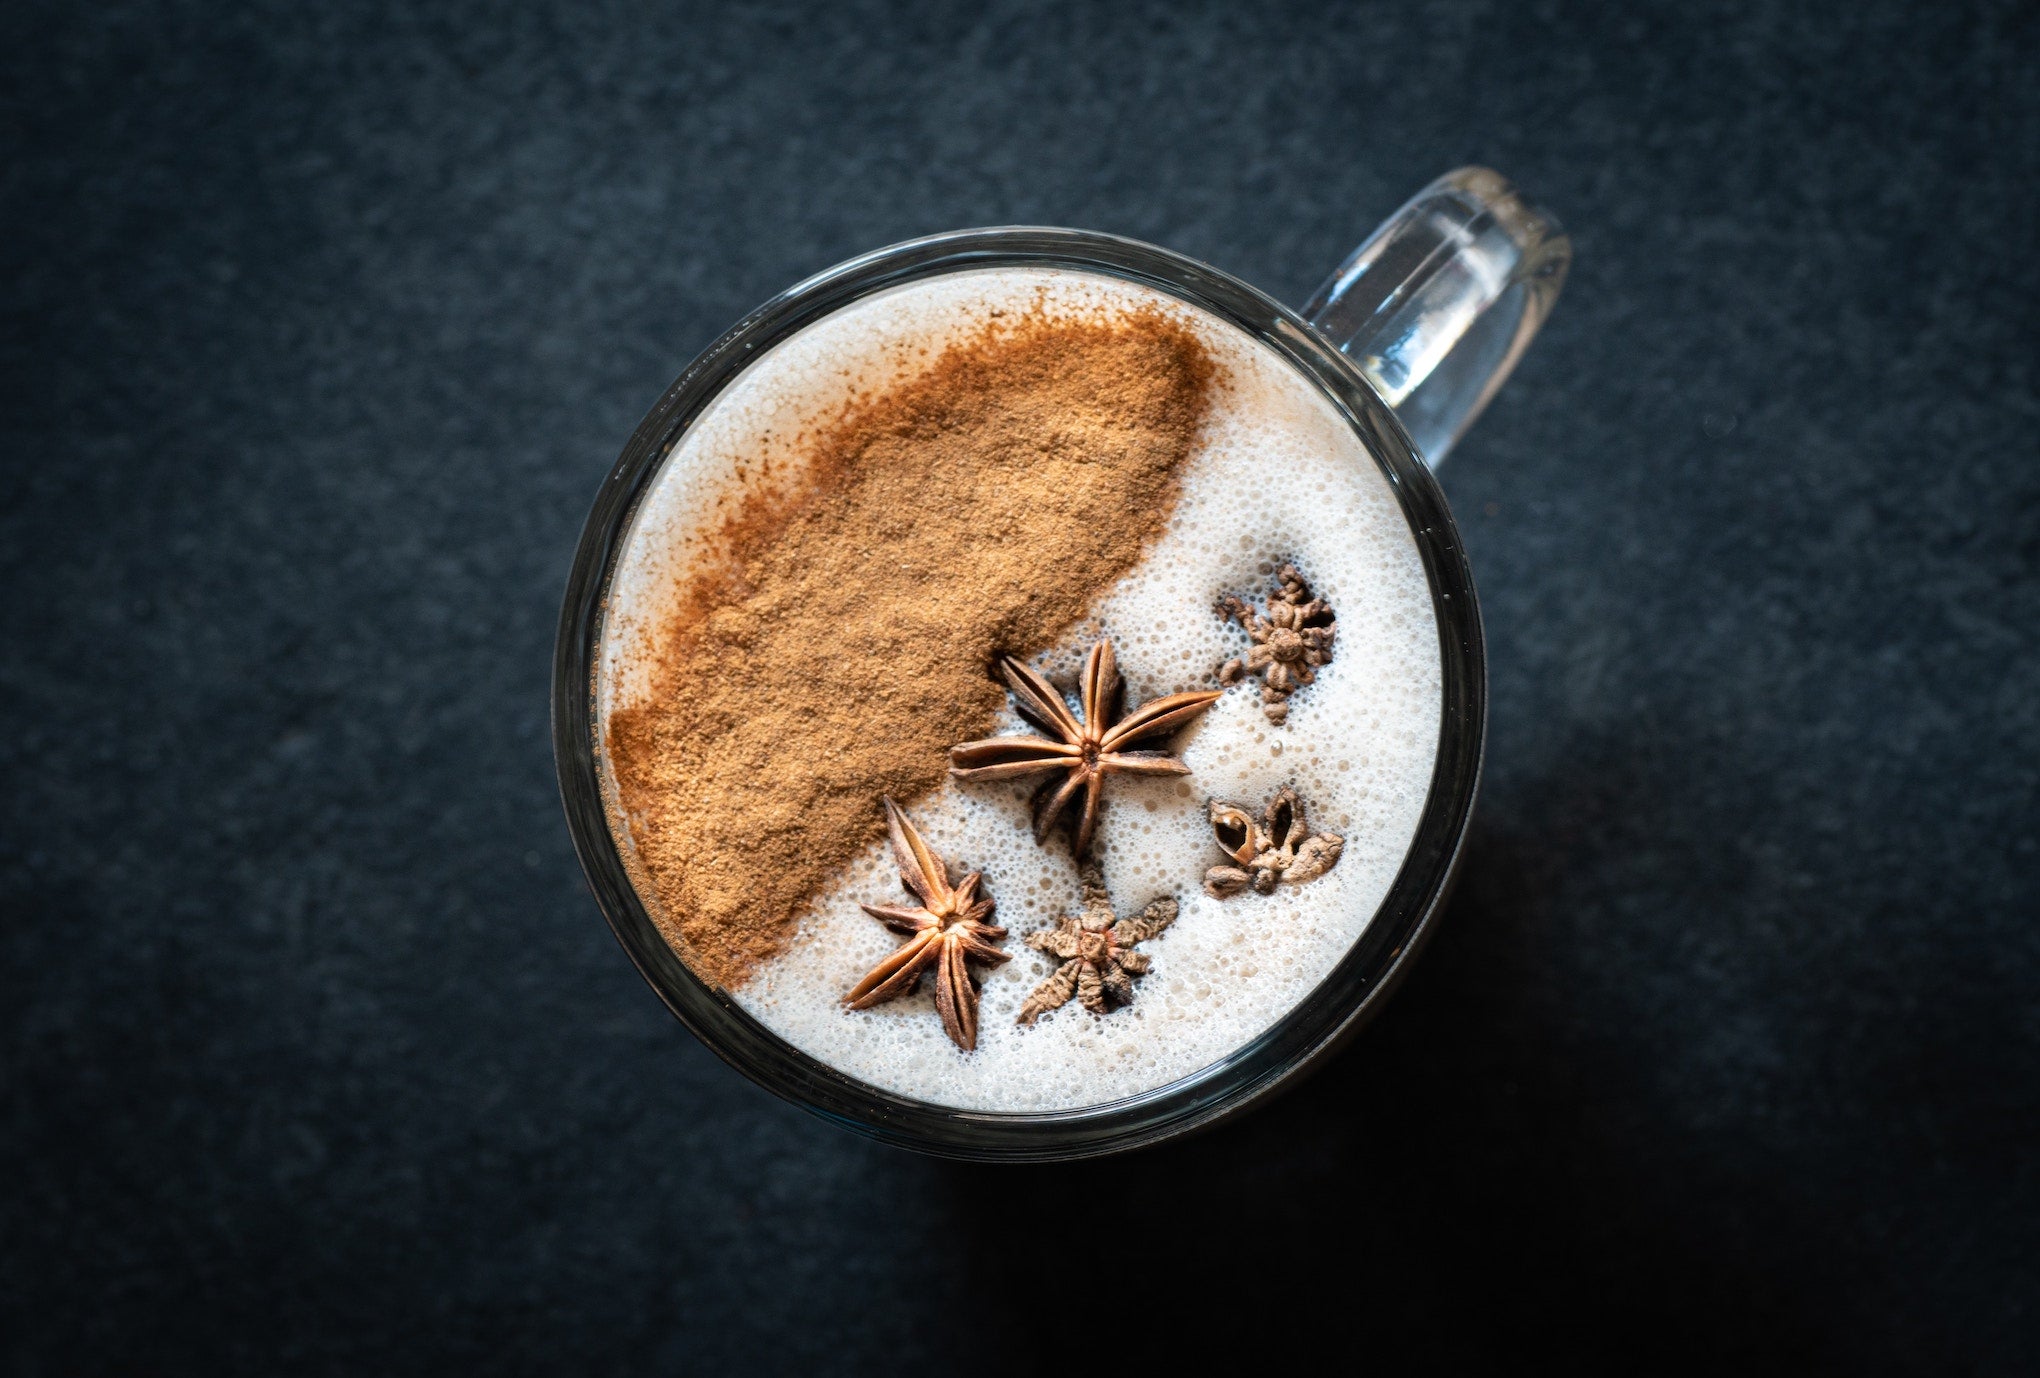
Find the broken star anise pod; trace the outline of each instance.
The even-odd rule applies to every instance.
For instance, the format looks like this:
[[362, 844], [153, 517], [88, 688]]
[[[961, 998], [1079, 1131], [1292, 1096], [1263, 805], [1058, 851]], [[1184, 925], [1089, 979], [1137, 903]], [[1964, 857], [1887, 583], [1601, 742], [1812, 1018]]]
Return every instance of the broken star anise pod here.
[[1259, 616], [1242, 600], [1229, 594], [1220, 600], [1219, 611], [1227, 620], [1237, 620], [1248, 632], [1253, 644], [1245, 657], [1228, 660], [1217, 673], [1221, 683], [1229, 686], [1252, 674], [1263, 674], [1262, 703], [1267, 720], [1279, 726], [1286, 721], [1289, 696], [1298, 688], [1314, 681], [1316, 668], [1329, 663], [1336, 629], [1335, 615], [1328, 604], [1316, 598], [1293, 565], [1284, 565], [1278, 573], [1279, 588], [1268, 598], [1266, 616]]
[[911, 938], [864, 977], [843, 999], [852, 1010], [863, 1010], [912, 992], [929, 969], [936, 974], [936, 1004], [946, 1033], [958, 1047], [968, 1052], [975, 1048], [978, 1025], [978, 986], [967, 965], [971, 962], [997, 966], [1011, 957], [994, 945], [1005, 938], [1006, 930], [986, 923], [996, 906], [993, 899], [977, 895], [982, 873], [972, 871], [952, 886], [945, 861], [929, 846], [893, 800], [883, 800], [894, 856], [905, 887], [920, 903], [916, 906], [859, 906], [890, 928]]
[[1177, 917], [1178, 905], [1173, 898], [1160, 898], [1149, 903], [1138, 918], [1117, 919], [1098, 866], [1088, 863], [1081, 872], [1085, 904], [1080, 914], [1061, 919], [1055, 929], [1027, 935], [1027, 944], [1062, 961], [1053, 974], [1030, 994], [1019, 1014], [1019, 1022], [1031, 1023], [1042, 1014], [1063, 1006], [1075, 994], [1086, 1009], [1103, 1015], [1111, 1001], [1124, 1005], [1133, 999], [1132, 977], [1148, 972], [1151, 959], [1132, 948], [1166, 929]]
[[1189, 769], [1165, 751], [1129, 749], [1172, 734], [1208, 708], [1223, 691], [1182, 692], [1149, 702], [1122, 716], [1124, 686], [1109, 639], [1100, 641], [1086, 657], [1080, 680], [1081, 719], [1072, 713], [1059, 691], [1042, 675], [1011, 656], [1001, 657], [1000, 667], [1020, 715], [1046, 735], [993, 737], [952, 747], [950, 775], [962, 781], [989, 781], [1046, 775], [1033, 800], [1033, 826], [1037, 841], [1044, 840], [1058, 818], [1074, 809], [1070, 841], [1074, 857], [1087, 853], [1097, 822], [1104, 779], [1108, 774], [1188, 775]]
[[1230, 898], [1251, 886], [1262, 894], [1272, 891], [1278, 883], [1301, 884], [1323, 875], [1336, 864], [1343, 850], [1343, 838], [1333, 834], [1311, 835], [1303, 804], [1293, 789], [1284, 788], [1272, 798], [1258, 821], [1238, 806], [1212, 800], [1208, 809], [1218, 845], [1237, 865], [1212, 867], [1205, 876], [1204, 889], [1218, 899]]

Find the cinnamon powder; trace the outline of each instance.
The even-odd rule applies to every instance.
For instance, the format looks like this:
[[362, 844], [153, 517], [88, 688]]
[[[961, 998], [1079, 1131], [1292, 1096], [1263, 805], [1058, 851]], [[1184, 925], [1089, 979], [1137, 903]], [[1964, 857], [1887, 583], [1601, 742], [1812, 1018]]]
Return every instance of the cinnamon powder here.
[[1075, 318], [1031, 312], [943, 352], [925, 372], [857, 405], [817, 438], [799, 492], [756, 492], [720, 534], [722, 557], [692, 570], [657, 642], [645, 701], [612, 713], [605, 742], [650, 908], [665, 937], [703, 978], [733, 989], [788, 940], [807, 901], [883, 830], [879, 798], [914, 799], [944, 779], [950, 745], [991, 734], [1006, 696], [988, 671], [997, 652], [1031, 653], [1049, 646], [1084, 614], [1088, 602], [1132, 568], [1174, 507], [1177, 468], [1190, 452], [1207, 409], [1215, 368], [1191, 330], [1157, 311]]

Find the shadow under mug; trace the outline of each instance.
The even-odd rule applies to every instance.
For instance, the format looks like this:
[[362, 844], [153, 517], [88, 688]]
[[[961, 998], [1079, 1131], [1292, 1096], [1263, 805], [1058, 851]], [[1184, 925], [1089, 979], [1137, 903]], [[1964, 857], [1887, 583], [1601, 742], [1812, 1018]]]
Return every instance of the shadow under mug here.
[[[1469, 167], [1440, 178], [1402, 207], [1331, 275], [1298, 315], [1240, 280], [1171, 251], [1116, 236], [1056, 228], [989, 228], [928, 237], [862, 255], [802, 282], [749, 314], [699, 356], [637, 427], [593, 506], [569, 576], [555, 654], [551, 711], [557, 770], [572, 838], [592, 889], [619, 942], [672, 1012], [719, 1056], [768, 1090], [843, 1126], [899, 1146], [955, 1158], [1006, 1161], [1074, 1159], [1133, 1148], [1208, 1126], [1274, 1091], [1353, 1035], [1383, 1003], [1424, 943], [1451, 884], [1477, 791], [1487, 723], [1484, 648], [1474, 588], [1457, 530], [1431, 470], [1491, 399], [1556, 301], [1571, 255], [1557, 222], [1521, 199], [1497, 173]], [[750, 362], [820, 318], [868, 295], [942, 273], [1017, 265], [1064, 268], [1132, 281], [1204, 309], [1272, 348], [1326, 397], [1358, 435], [1396, 494], [1429, 580], [1440, 638], [1442, 689], [1440, 744], [1426, 804], [1397, 878], [1369, 925], [1321, 983], [1268, 1029], [1218, 1061], [1164, 1086], [1101, 1105], [1056, 1112], [981, 1112], [925, 1103], [860, 1082], [793, 1047], [687, 968], [658, 932], [630, 879], [605, 812], [594, 688], [608, 585], [638, 504], [687, 428]]]

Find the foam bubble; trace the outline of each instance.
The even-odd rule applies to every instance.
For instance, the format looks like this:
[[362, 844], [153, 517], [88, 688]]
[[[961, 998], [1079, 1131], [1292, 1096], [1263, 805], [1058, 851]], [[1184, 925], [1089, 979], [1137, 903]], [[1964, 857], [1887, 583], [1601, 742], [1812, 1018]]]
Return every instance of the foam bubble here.
[[[1208, 425], [1183, 471], [1182, 499], [1149, 556], [1094, 604], [1094, 623], [1040, 659], [1047, 670], [1071, 669], [1097, 630], [1113, 637], [1130, 702], [1211, 684], [1214, 669], [1248, 642], [1212, 610], [1221, 591], [1262, 598], [1279, 563], [1291, 560], [1339, 616], [1334, 662], [1294, 697], [1286, 726], [1267, 723], [1252, 679], [1229, 692], [1177, 743], [1190, 778], [1111, 781], [1097, 842], [1108, 886], [1122, 916], [1166, 893], [1181, 903], [1175, 925], [1141, 947], [1154, 961], [1132, 1005], [1095, 1017], [1073, 1003], [1026, 1027], [1014, 1022], [1022, 1002], [1053, 964], [1020, 940], [1079, 907], [1077, 872], [1059, 840], [1038, 848], [1027, 825], [1030, 784], [942, 787], [909, 810], [932, 844], [957, 866], [984, 871], [1014, 959], [984, 974], [978, 1050], [965, 1055], [948, 1042], [926, 992], [863, 1012], [845, 1011], [839, 998], [900, 941], [856, 906], [898, 901], [899, 881], [883, 843], [855, 859], [817, 901], [793, 943], [734, 995], [739, 1004], [801, 1050], [869, 1083], [924, 1101], [973, 1110], [1038, 1111], [1094, 1106], [1163, 1085], [1211, 1064], [1270, 1027], [1315, 988], [1363, 931], [1387, 894], [1423, 812], [1438, 743], [1441, 693], [1438, 635], [1425, 576], [1401, 511], [1374, 461], [1331, 405], [1280, 357], [1218, 319], [1147, 288], [1061, 269], [996, 269], [953, 274], [892, 290], [823, 319], [747, 370], [682, 440], [636, 519], [612, 591], [597, 702], [603, 712], [643, 691], [635, 668], [656, 614], [714, 525], [717, 500], [755, 476], [749, 465], [795, 476], [804, 432], [838, 413], [847, 400], [904, 378], [999, 311], [1161, 308], [1195, 330], [1227, 374]], [[1224, 860], [1212, 842], [1204, 805], [1213, 796], [1254, 809], [1286, 783], [1303, 795], [1314, 827], [1346, 838], [1338, 867], [1311, 884], [1217, 901], [1200, 889], [1203, 872]]]

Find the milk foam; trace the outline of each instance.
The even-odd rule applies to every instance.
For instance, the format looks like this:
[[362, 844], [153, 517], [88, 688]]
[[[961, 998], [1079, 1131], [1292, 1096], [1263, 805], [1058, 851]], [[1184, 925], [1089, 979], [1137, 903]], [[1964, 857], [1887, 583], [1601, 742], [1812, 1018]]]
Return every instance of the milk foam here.
[[[905, 378], [999, 312], [1161, 309], [1196, 331], [1224, 373], [1207, 427], [1182, 471], [1182, 500], [1147, 558], [1094, 602], [1092, 619], [1036, 663], [1053, 674], [1071, 671], [1098, 633], [1112, 637], [1131, 703], [1212, 684], [1214, 668], [1248, 643], [1212, 611], [1221, 591], [1262, 601], [1278, 564], [1290, 560], [1338, 615], [1334, 661], [1293, 698], [1285, 727], [1265, 721], [1255, 679], [1234, 688], [1176, 742], [1189, 778], [1109, 781], [1096, 845], [1115, 907], [1125, 917], [1165, 893], [1182, 906], [1173, 927], [1141, 946], [1154, 962], [1130, 1005], [1096, 1017], [1073, 1002], [1026, 1027], [1014, 1022], [1024, 998], [1054, 967], [1021, 939], [1080, 907], [1076, 871], [1059, 836], [1037, 847], [1028, 826], [1031, 783], [945, 786], [905, 806], [930, 843], [960, 869], [984, 871], [1013, 960], [983, 974], [978, 1049], [966, 1055], [949, 1043], [926, 992], [862, 1012], [844, 1010], [840, 996], [901, 941], [856, 905], [901, 902], [898, 876], [883, 842], [854, 860], [816, 901], [791, 945], [733, 995], [739, 1004], [789, 1043], [861, 1080], [916, 1099], [970, 1110], [1037, 1111], [1091, 1107], [1163, 1085], [1208, 1066], [1272, 1026], [1327, 975], [1369, 923], [1393, 883], [1426, 801], [1440, 732], [1441, 668], [1429, 588], [1411, 535], [1385, 478], [1336, 410], [1280, 357], [1221, 320], [1146, 287], [1050, 268], [951, 273], [868, 298], [809, 327], [745, 371], [678, 444], [635, 519], [612, 587], [596, 696], [602, 714], [644, 695], [643, 652], [672, 593], [736, 492], [759, 471], [797, 477], [805, 432], [837, 415], [846, 402]], [[1221, 862], [1204, 811], [1212, 796], [1258, 811], [1286, 783], [1301, 793], [1314, 828], [1346, 838], [1340, 863], [1316, 882], [1218, 901], [1201, 890], [1203, 872]], [[999, 731], [1029, 730], [1008, 710]]]

